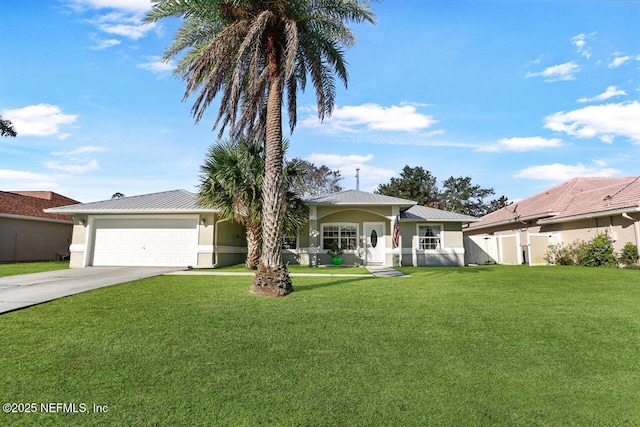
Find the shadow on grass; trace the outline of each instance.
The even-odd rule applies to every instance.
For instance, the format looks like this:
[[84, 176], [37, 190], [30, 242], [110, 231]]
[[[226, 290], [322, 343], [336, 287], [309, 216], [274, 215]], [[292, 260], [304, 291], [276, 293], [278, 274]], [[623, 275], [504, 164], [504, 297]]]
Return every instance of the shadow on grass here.
[[[363, 281], [374, 279], [374, 277], [364, 277], [344, 278], [336, 279], [329, 276], [324, 281], [316, 283], [308, 284], [300, 284], [296, 285], [295, 280], [293, 284], [294, 288], [294, 292], [303, 292], [310, 291], [322, 288], [351, 284], [358, 282]], [[316, 279], [322, 279], [321, 277]]]

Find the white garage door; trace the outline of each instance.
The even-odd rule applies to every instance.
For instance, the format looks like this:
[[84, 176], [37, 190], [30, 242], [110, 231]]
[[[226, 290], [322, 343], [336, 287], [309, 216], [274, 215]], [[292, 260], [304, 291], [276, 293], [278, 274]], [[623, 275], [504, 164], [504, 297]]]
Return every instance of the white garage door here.
[[97, 219], [94, 224], [95, 233], [94, 238], [93, 266], [192, 266], [197, 264], [197, 217], [191, 218], [173, 218]]

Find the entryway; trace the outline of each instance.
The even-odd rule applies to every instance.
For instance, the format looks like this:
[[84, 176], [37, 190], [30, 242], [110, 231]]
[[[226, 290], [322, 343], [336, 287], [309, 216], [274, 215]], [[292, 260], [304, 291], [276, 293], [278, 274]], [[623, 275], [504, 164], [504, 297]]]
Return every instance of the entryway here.
[[385, 224], [381, 222], [372, 223], [364, 223], [364, 230], [366, 241], [366, 245], [365, 264], [376, 264], [380, 265], [384, 264], [386, 251], [385, 238]]

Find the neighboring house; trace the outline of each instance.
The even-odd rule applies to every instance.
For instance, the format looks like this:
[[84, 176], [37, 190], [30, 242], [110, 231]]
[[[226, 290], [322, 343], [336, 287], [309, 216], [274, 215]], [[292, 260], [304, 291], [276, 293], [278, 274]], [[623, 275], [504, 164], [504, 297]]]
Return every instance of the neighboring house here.
[[[72, 243], [70, 247], [72, 269], [93, 265], [128, 265], [213, 267], [241, 263], [246, 256], [246, 239], [243, 227], [231, 221], [222, 220], [215, 210], [198, 206], [195, 195], [184, 190], [171, 191], [57, 208], [48, 211], [75, 216], [75, 223]], [[283, 262], [313, 265], [330, 264], [331, 260], [326, 253], [330, 243], [338, 242], [345, 250], [344, 264], [409, 265], [423, 266], [440, 265], [464, 265], [462, 225], [477, 220], [476, 218], [419, 206], [413, 201], [358, 191], [345, 191], [309, 200], [310, 216], [307, 224], [298, 236], [286, 236], [283, 242]], [[392, 238], [397, 217], [399, 247], [393, 249]]]
[[80, 203], [74, 200], [50, 191], [18, 191], [8, 192], [0, 191], [0, 262], [12, 262], [41, 261], [67, 258], [72, 234], [73, 220], [71, 216], [44, 212], [44, 209]]
[[615, 251], [620, 251], [627, 242], [640, 245], [640, 177], [621, 177], [617, 178], [575, 178], [484, 216], [464, 230], [466, 255], [466, 262], [481, 264], [489, 263], [543, 265], [550, 245], [568, 244], [577, 241], [589, 241], [599, 234], [607, 232], [613, 242]]

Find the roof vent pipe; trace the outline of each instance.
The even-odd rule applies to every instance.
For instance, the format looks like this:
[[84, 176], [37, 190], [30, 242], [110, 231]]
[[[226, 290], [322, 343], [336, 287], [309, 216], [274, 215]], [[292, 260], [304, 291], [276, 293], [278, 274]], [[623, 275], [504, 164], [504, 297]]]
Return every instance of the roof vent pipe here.
[[356, 190], [359, 191], [360, 189], [360, 178], [359, 174], [360, 168], [356, 168]]

